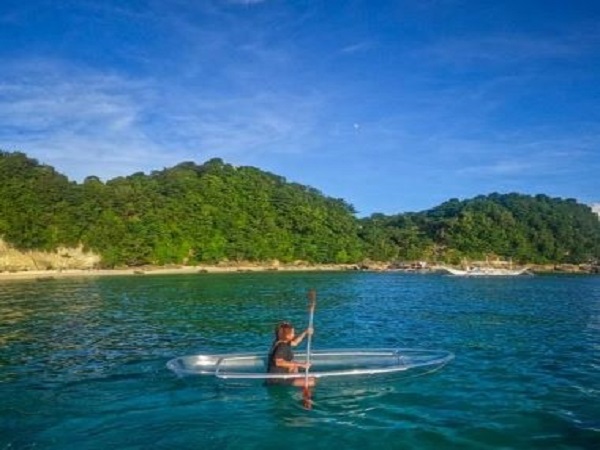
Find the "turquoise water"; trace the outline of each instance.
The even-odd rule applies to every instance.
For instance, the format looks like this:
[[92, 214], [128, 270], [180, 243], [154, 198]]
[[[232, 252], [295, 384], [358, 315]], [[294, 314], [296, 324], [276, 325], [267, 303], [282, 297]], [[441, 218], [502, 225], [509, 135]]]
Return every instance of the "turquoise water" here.
[[[0, 285], [0, 449], [194, 449], [337, 448], [585, 449], [600, 448], [600, 276], [542, 276], [496, 279], [465, 279], [436, 275], [414, 275], [391, 273], [238, 274], [91, 278], [45, 281], [3, 281]], [[293, 388], [266, 388], [260, 383], [220, 383], [210, 378], [195, 377], [179, 378], [165, 368], [167, 360], [184, 354], [268, 351], [274, 324], [281, 319], [292, 319], [300, 329], [307, 323], [306, 294], [310, 287], [318, 290], [313, 348], [384, 347], [415, 347], [451, 350], [457, 359], [436, 373], [413, 377], [376, 377], [354, 383], [323, 383], [314, 390], [314, 410], [302, 409], [301, 392]]]

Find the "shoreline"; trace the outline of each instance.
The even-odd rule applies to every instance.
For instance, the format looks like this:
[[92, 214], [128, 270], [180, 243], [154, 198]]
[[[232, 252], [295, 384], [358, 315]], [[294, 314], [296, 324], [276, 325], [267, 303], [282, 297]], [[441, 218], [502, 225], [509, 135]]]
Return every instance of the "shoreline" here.
[[[356, 271], [398, 272], [433, 273], [443, 271], [440, 267], [436, 266], [421, 271], [417, 270], [406, 270], [390, 268], [384, 264], [377, 264], [370, 266], [366, 266], [359, 264], [292, 264], [288, 265], [258, 264], [220, 265], [177, 266], [175, 267], [147, 266], [121, 268], [115, 269], [61, 269], [39, 270], [5, 271], [0, 271], [0, 282], [12, 280], [28, 280], [47, 281], [56, 279], [84, 277], [131, 276], [156, 275], [211, 274], [242, 273], [295, 272], [333, 272]], [[599, 274], [594, 270], [584, 270], [579, 266], [566, 265], [562, 266], [552, 265], [532, 265], [529, 269], [532, 274]]]
[[67, 269], [37, 270], [6, 272], [0, 272], [0, 280], [19, 280], [36, 279], [40, 281], [76, 277], [89, 277], [158, 275], [197, 274], [247, 273], [254, 272], [258, 273], [269, 272], [306, 272], [329, 271], [347, 271], [358, 270], [358, 266], [351, 264], [325, 264], [321, 265], [292, 265], [288, 266], [256, 265], [223, 266], [215, 265], [182, 266], [178, 267], [136, 267], [117, 269]]

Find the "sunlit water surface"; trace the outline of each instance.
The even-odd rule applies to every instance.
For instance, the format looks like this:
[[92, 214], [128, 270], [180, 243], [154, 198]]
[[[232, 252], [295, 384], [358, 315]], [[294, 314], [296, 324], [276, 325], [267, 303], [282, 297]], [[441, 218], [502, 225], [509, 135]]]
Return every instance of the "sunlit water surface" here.
[[[386, 273], [241, 273], [216, 275], [106, 277], [39, 281], [4, 281], [0, 283], [0, 449], [193, 449], [338, 448], [585, 449], [600, 448], [600, 276], [548, 276], [466, 279], [445, 276]], [[457, 358], [439, 371], [421, 376], [376, 377], [344, 383], [324, 382], [314, 390], [314, 409], [304, 410], [300, 390], [286, 387], [266, 388], [260, 383], [226, 383], [203, 377], [179, 378], [164, 366], [173, 357], [194, 353], [267, 352], [277, 320], [291, 319], [301, 328], [307, 324], [306, 291], [312, 287], [318, 291], [313, 348], [406, 347], [442, 349], [454, 352]]]

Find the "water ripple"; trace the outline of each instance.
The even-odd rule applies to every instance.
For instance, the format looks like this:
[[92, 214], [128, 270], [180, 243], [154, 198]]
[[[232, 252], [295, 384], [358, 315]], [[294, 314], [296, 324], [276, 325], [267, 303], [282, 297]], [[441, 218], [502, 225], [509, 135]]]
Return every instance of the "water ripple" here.
[[[468, 280], [437, 276], [412, 276], [397, 274], [310, 274], [246, 274], [53, 280], [47, 283], [5, 282], [0, 285], [0, 429], [0, 448], [96, 449], [101, 448], [268, 448], [285, 444], [290, 447], [439, 448], [491, 449], [496, 448], [594, 448], [600, 438], [600, 277], [533, 277], [505, 280]], [[314, 389], [314, 410], [304, 410], [300, 389], [268, 389], [259, 383], [218, 383], [209, 378], [179, 378], [165, 369], [165, 361], [184, 354], [250, 351], [267, 352], [275, 322], [292, 319], [299, 329], [306, 325], [306, 289], [316, 287], [318, 294], [314, 347], [403, 347], [442, 348], [456, 353], [456, 360], [439, 372], [416, 377], [376, 378], [346, 383], [322, 383]]]

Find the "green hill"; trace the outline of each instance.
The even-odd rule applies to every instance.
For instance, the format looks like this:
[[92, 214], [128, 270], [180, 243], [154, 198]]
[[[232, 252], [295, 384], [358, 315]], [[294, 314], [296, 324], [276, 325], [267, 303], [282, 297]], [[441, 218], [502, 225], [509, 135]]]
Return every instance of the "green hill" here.
[[551, 198], [545, 195], [530, 196], [518, 194], [494, 194], [462, 201], [452, 199], [430, 210], [392, 216], [374, 215], [362, 221], [361, 237], [366, 242], [372, 259], [432, 259], [458, 263], [463, 258], [482, 260], [491, 255], [523, 263], [586, 263], [600, 259], [600, 222], [590, 207], [578, 203], [572, 199]]
[[520, 262], [550, 263], [583, 263], [600, 258], [600, 221], [590, 208], [573, 200], [515, 194], [493, 194], [462, 201], [454, 199], [428, 211], [387, 216], [378, 214], [362, 219], [356, 218], [354, 208], [344, 200], [328, 197], [311, 187], [289, 182], [284, 178], [252, 167], [235, 167], [216, 158], [200, 165], [188, 162], [148, 174], [140, 173], [103, 182], [92, 175], [82, 183], [73, 182], [52, 168], [17, 152], [0, 152], [0, 238], [18, 249], [54, 250], [61, 246], [74, 247], [80, 245], [101, 255], [104, 267], [121, 265], [213, 263], [223, 261], [280, 261], [285, 263], [300, 260], [315, 263], [352, 263], [367, 259], [380, 261], [403, 260], [458, 261], [462, 258], [476, 259], [494, 255]]
[[147, 175], [139, 173], [102, 182], [97, 177], [89, 177], [81, 184], [70, 182], [50, 167], [43, 165], [21, 153], [2, 152], [0, 158], [0, 233], [9, 244], [21, 249], [53, 249], [61, 245], [76, 246], [80, 241], [87, 248], [100, 254], [106, 266], [180, 263], [215, 262], [225, 260], [265, 261], [276, 259], [285, 262], [300, 260], [317, 263], [332, 262], [343, 263], [360, 260], [362, 251], [353, 208], [343, 200], [330, 198], [307, 186], [287, 182], [284, 178], [249, 167], [234, 167], [216, 158], [200, 165], [188, 162]]

